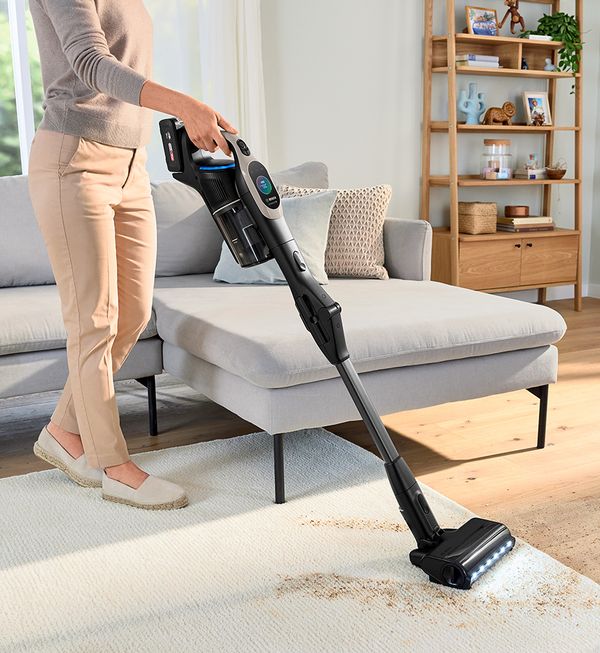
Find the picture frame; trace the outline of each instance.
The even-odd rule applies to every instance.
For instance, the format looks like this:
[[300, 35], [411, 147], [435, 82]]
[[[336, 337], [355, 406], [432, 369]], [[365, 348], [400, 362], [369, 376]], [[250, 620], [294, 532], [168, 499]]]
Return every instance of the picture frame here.
[[496, 9], [490, 8], [466, 5], [465, 9], [466, 13], [467, 30], [469, 34], [488, 36], [498, 36], [499, 30], [497, 13]]
[[528, 125], [541, 126], [552, 126], [552, 122], [551, 111], [549, 103], [548, 94], [546, 91], [523, 91], [523, 102]]

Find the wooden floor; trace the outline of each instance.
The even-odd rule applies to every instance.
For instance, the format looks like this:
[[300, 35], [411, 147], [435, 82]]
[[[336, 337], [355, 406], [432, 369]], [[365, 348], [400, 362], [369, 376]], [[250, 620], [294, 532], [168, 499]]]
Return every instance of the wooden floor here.
[[[516, 535], [600, 583], [600, 299], [584, 299], [584, 312], [574, 313], [571, 300], [549, 304], [562, 313], [570, 329], [560, 344], [559, 382], [551, 387], [546, 449], [535, 450], [537, 411], [537, 399], [525, 391], [390, 415], [383, 418], [397, 446], [420, 480], [480, 515], [507, 523]], [[134, 381], [117, 383], [122, 425], [131, 453], [248, 433], [258, 429], [214, 404], [165, 374], [158, 378], [159, 422], [160, 436], [152, 439], [146, 434], [145, 389]], [[47, 467], [30, 452], [33, 443], [60, 395], [56, 392], [0, 400], [0, 477], [26, 473]], [[332, 431], [372, 451], [368, 435], [360, 421], [330, 427]]]

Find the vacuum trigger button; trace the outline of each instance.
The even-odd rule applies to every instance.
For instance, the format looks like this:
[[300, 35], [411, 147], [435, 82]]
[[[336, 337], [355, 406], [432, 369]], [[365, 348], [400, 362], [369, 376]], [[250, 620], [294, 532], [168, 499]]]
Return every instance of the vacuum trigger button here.
[[417, 496], [417, 499], [422, 508], [424, 512], [424, 513], [428, 514], [430, 513], [430, 509], [426, 500], [423, 494], [419, 493]]
[[297, 250], [293, 252], [293, 257], [296, 263], [296, 264], [300, 271], [305, 271], [306, 269], [306, 265], [299, 251], [297, 251]]

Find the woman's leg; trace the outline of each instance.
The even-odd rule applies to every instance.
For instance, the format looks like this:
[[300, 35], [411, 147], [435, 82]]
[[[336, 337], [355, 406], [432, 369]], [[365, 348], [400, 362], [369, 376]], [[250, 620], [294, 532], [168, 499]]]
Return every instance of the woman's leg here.
[[[118, 318], [117, 333], [112, 346], [113, 375], [120, 369], [151, 318], [152, 300], [156, 262], [156, 221], [149, 179], [145, 166], [147, 158], [146, 148], [138, 148], [135, 153], [128, 178], [123, 188], [123, 199], [115, 208], [115, 232], [118, 278]], [[71, 391], [69, 374], [62, 394], [51, 418], [53, 424], [63, 430], [75, 434], [79, 433], [79, 429]]]
[[[115, 209], [115, 224], [118, 276], [119, 315], [118, 322], [119, 343], [113, 344], [113, 354], [117, 359], [118, 370], [128, 356], [151, 317], [157, 249], [157, 236], [156, 221], [149, 177], [146, 168], [147, 152], [145, 147], [136, 148], [129, 175], [124, 185], [122, 202]], [[121, 465], [107, 467], [106, 472], [108, 476], [136, 488], [144, 481], [148, 474], [137, 467], [131, 460]]]
[[67, 349], [72, 397], [83, 446], [90, 465], [100, 467], [122, 464], [130, 459], [120, 426], [112, 372], [112, 346], [117, 333], [118, 317], [118, 280], [114, 208], [122, 199], [122, 187], [127, 177], [132, 154], [131, 149], [106, 146], [80, 137], [44, 130], [38, 132], [33, 145], [29, 174], [30, 194], [38, 222], [44, 238], [60, 295], [63, 318], [67, 332]]

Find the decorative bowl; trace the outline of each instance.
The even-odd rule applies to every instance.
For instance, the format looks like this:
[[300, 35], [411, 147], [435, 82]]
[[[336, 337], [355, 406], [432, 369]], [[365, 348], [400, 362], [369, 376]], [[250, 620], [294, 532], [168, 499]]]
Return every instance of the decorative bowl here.
[[557, 180], [562, 179], [565, 175], [567, 171], [565, 168], [556, 168], [546, 167], [546, 172], [549, 179]]

